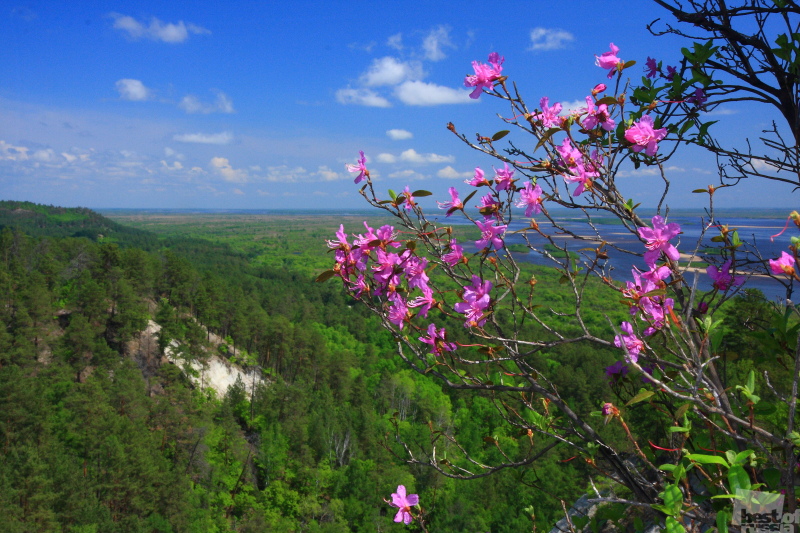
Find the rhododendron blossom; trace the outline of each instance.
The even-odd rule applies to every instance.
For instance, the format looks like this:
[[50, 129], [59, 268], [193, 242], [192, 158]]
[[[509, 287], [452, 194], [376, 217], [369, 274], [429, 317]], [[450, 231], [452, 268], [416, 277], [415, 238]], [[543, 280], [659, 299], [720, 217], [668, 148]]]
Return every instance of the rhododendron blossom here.
[[392, 499], [391, 506], [399, 508], [393, 521], [397, 523], [402, 522], [407, 525], [410, 524], [413, 519], [409, 509], [419, 503], [419, 498], [417, 494], [406, 495], [406, 489], [403, 485], [397, 486], [397, 492], [392, 494]]
[[783, 274], [790, 276], [795, 276], [795, 258], [791, 255], [784, 251], [779, 259], [769, 260], [770, 269], [773, 273], [778, 275]]
[[452, 267], [462, 261], [463, 255], [463, 247], [457, 243], [456, 239], [451, 239], [449, 247], [450, 251], [442, 255], [442, 260], [446, 263]]
[[646, 61], [646, 78], [654, 78], [658, 73], [658, 69], [656, 60], [654, 58], [648, 57]]
[[620, 328], [625, 334], [615, 336], [614, 343], [616, 347], [624, 348], [626, 352], [625, 357], [626, 361], [636, 363], [638, 360], [639, 353], [644, 349], [644, 343], [634, 334], [632, 325], [626, 321], [621, 323]]
[[466, 183], [475, 187], [485, 185], [489, 185], [489, 181], [485, 178], [485, 174], [483, 170], [476, 166], [474, 177], [470, 180], [465, 180], [465, 184]]
[[526, 207], [525, 217], [530, 217], [534, 214], [539, 214], [542, 210], [541, 206], [542, 202], [542, 189], [538, 184], [534, 187], [532, 183], [528, 181], [520, 192], [520, 200], [516, 203], [516, 207]]
[[504, 169], [496, 169], [494, 179], [496, 188], [498, 191], [502, 190], [506, 190], [510, 189], [513, 181], [513, 175], [515, 171], [509, 168], [507, 163], [504, 163]]
[[460, 209], [463, 209], [463, 204], [459, 198], [458, 190], [453, 187], [449, 187], [449, 192], [451, 196], [451, 202], [437, 202], [440, 209], [447, 209], [446, 217], [450, 217], [453, 212]]
[[647, 264], [652, 267], [662, 251], [670, 260], [675, 261], [679, 260], [680, 255], [676, 247], [672, 245], [669, 241], [680, 233], [680, 225], [676, 223], [665, 224], [661, 216], [656, 215], [652, 218], [653, 228], [643, 227], [639, 227], [638, 232], [639, 236], [646, 241], [645, 246], [649, 251], [644, 254], [644, 259]]
[[562, 104], [556, 102], [553, 106], [549, 106], [549, 97], [543, 97], [540, 101], [541, 113], [534, 114], [534, 118], [542, 123], [543, 126], [548, 128], [553, 127], [561, 127], [564, 121], [564, 117], [559, 116], [562, 110]]
[[610, 69], [607, 76], [609, 79], [613, 77], [614, 73], [617, 69], [617, 65], [624, 62], [616, 55], [619, 51], [619, 48], [612, 43], [610, 43], [610, 51], [604, 53], [599, 56], [596, 56], [596, 64], [603, 69]]
[[422, 342], [431, 345], [430, 353], [436, 355], [442, 355], [444, 351], [451, 352], [457, 350], [457, 345], [454, 343], [447, 343], [445, 336], [446, 332], [445, 328], [437, 329], [435, 324], [431, 323], [428, 327], [427, 332], [427, 337], [419, 337], [418, 339]]
[[742, 276], [734, 276], [730, 274], [730, 269], [733, 261], [729, 259], [719, 269], [713, 265], [709, 265], [707, 269], [707, 273], [713, 281], [714, 288], [721, 291], [727, 291], [733, 286], [738, 286], [745, 282], [745, 278]]
[[487, 65], [474, 60], [472, 64], [475, 74], [466, 76], [464, 82], [465, 87], [476, 87], [469, 96], [474, 99], [478, 99], [484, 89], [491, 90], [495, 81], [500, 78], [504, 58], [495, 53], [490, 53]]
[[587, 105], [587, 116], [582, 120], [582, 125], [585, 129], [590, 130], [595, 129], [599, 124], [602, 129], [608, 132], [612, 131], [616, 125], [615, 121], [611, 118], [606, 103], [596, 107], [593, 97], [587, 95], [586, 99]]
[[666, 128], [654, 129], [654, 121], [651, 115], [643, 115], [634, 125], [625, 132], [625, 139], [633, 144], [632, 150], [637, 153], [643, 150], [647, 156], [655, 156], [658, 149], [658, 142], [666, 137], [667, 133]]
[[359, 151], [360, 157], [357, 164], [351, 165], [347, 165], [348, 171], [352, 173], [355, 172], [359, 172], [358, 176], [355, 178], [354, 183], [357, 184], [370, 175], [366, 167], [366, 159], [363, 151]]
[[485, 222], [477, 221], [475, 223], [481, 231], [481, 239], [475, 242], [477, 248], [481, 249], [489, 246], [489, 242], [497, 249], [503, 248], [503, 240], [499, 237], [506, 231], [507, 225], [495, 226], [495, 220], [490, 220]]

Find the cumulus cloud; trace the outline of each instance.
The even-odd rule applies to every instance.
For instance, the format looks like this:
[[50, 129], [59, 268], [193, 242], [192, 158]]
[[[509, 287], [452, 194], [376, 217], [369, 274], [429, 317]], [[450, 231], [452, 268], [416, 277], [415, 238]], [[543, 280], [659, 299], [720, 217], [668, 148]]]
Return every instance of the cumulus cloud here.
[[411, 180], [422, 180], [427, 178], [427, 176], [417, 172], [413, 170], [408, 169], [396, 172], [389, 175], [390, 178], [398, 179]]
[[399, 129], [389, 129], [386, 133], [389, 138], [393, 140], [404, 140], [413, 138], [413, 134], [407, 130]]
[[586, 110], [587, 106], [585, 99], [583, 100], [579, 100], [559, 102], [562, 104], [562, 110], [560, 114], [563, 116], [571, 114], [573, 112], [580, 111], [581, 109]]
[[[639, 169], [625, 170], [621, 170], [617, 172], [617, 176], [626, 178], [631, 177], [658, 176], [662, 172], [658, 167], [652, 166], [640, 167]], [[685, 168], [680, 167], [672, 165], [674, 166], [668, 166], [663, 169], [665, 173], [686, 172]]]
[[200, 113], [207, 114], [218, 112], [223, 113], [234, 113], [235, 111], [231, 100], [224, 92], [219, 91], [215, 92], [217, 96], [215, 101], [211, 103], [207, 103], [202, 101], [197, 97], [191, 94], [184, 97], [178, 105], [181, 109], [190, 114]]
[[376, 156], [376, 161], [380, 163], [386, 163], [391, 164], [396, 162], [397, 160], [396, 156], [393, 155], [388, 153], [381, 153]]
[[323, 181], [334, 181], [344, 178], [341, 174], [336, 172], [332, 170], [326, 166], [319, 166], [316, 175]]
[[361, 106], [388, 108], [392, 106], [388, 100], [369, 89], [362, 88], [358, 89], [347, 88], [336, 91], [336, 98], [339, 103], [344, 104], [363, 105]]
[[407, 105], [422, 106], [430, 106], [446, 104], [452, 104], [473, 103], [478, 101], [469, 98], [469, 91], [458, 90], [447, 87], [420, 81], [407, 81], [395, 88], [395, 94], [401, 101]]
[[369, 69], [361, 76], [360, 81], [362, 85], [369, 87], [396, 85], [407, 80], [420, 79], [423, 75], [421, 64], [417, 62], [402, 62], [392, 57], [388, 56], [379, 59], [375, 59]]
[[228, 159], [223, 157], [213, 157], [210, 162], [211, 168], [226, 181], [233, 183], [244, 183], [248, 181], [248, 174], [246, 170], [242, 169], [236, 169], [232, 167]]
[[470, 178], [473, 176], [473, 172], [469, 171], [465, 172], [459, 172], [451, 166], [446, 166], [438, 171], [437, 174], [438, 177], [447, 179]]
[[114, 20], [113, 27], [127, 34], [130, 39], [137, 40], [142, 38], [169, 43], [180, 43], [186, 41], [191, 34], [199, 35], [212, 33], [210, 31], [200, 26], [190, 23], [185, 23], [181, 20], [176, 23], [165, 23], [154, 17], [150, 21], [149, 25], [138, 21], [132, 17], [116, 13], [109, 14]]
[[132, 101], [143, 101], [148, 100], [151, 96], [151, 92], [140, 80], [132, 79], [121, 79], [116, 82], [116, 87], [121, 99]]
[[230, 143], [233, 139], [233, 135], [229, 132], [220, 132], [222, 133], [208, 134], [198, 133], [174, 135], [172, 139], [179, 142], [188, 143], [210, 144], [219, 145], [225, 145]]
[[530, 33], [531, 43], [529, 50], [538, 51], [549, 51], [564, 48], [567, 43], [574, 41], [574, 35], [564, 30], [556, 28], [551, 28], [537, 27], [532, 29]]
[[400, 160], [412, 163], [451, 163], [455, 160], [454, 156], [450, 155], [445, 156], [432, 153], [424, 154], [420, 154], [413, 149], [409, 149], [401, 153]]
[[441, 25], [436, 28], [432, 29], [424, 39], [422, 44], [426, 59], [433, 61], [440, 61], [447, 57], [442, 48], [454, 48], [449, 36], [449, 28]]

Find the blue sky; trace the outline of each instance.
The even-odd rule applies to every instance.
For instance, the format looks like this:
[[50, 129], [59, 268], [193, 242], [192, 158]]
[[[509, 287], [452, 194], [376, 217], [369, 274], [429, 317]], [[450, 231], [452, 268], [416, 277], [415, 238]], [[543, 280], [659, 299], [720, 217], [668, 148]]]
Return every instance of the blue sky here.
[[[333, 0], [325, 2], [73, 2], [4, 3], [0, 10], [0, 31], [6, 44], [0, 51], [0, 198], [71, 206], [144, 208], [363, 208], [347, 168], [364, 149], [378, 189], [429, 189], [442, 201], [451, 185], [466, 190], [463, 180], [477, 165], [489, 170], [493, 161], [461, 144], [444, 126], [452, 120], [460, 131], [490, 134], [505, 128], [496, 115], [506, 109], [492, 98], [469, 99], [463, 80], [473, 60], [484, 61], [493, 50], [506, 57], [504, 73], [517, 83], [532, 108], [546, 94], [553, 103], [581, 101], [596, 83], [607, 80], [593, 60], [614, 41], [623, 59], [640, 62], [627, 72], [640, 77], [647, 55], [675, 64], [685, 41], [650, 36], [645, 25], [664, 14], [655, 6], [643, 1], [481, 2], [345, 2]], [[688, 150], [669, 162], [673, 207], [699, 207], [704, 197], [689, 192], [717, 181], [713, 157], [697, 150]], [[717, 110], [718, 127], [733, 141], [758, 134], [770, 122], [770, 110], [745, 106]], [[720, 206], [774, 206], [790, 189], [761, 182], [719, 192]], [[655, 205], [655, 177], [639, 171], [622, 178], [629, 195], [646, 205]], [[531, 142], [518, 135], [514, 142]]]

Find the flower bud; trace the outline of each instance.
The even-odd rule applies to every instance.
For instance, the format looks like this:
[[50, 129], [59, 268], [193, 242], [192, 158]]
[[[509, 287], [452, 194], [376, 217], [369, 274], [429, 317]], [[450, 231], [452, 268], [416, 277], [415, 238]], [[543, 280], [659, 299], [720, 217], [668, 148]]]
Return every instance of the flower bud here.
[[594, 87], [592, 91], [592, 95], [595, 96], [600, 93], [606, 91], [607, 87], [604, 83], [599, 83]]

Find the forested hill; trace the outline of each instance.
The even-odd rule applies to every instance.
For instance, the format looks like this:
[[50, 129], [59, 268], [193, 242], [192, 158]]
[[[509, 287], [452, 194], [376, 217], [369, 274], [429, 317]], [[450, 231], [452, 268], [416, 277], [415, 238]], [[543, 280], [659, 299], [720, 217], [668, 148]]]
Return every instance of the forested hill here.
[[[324, 264], [327, 250], [320, 235], [331, 235], [342, 219], [287, 221], [231, 220], [229, 237], [214, 224], [186, 223], [192, 234], [183, 237], [166, 224], [159, 235], [125, 227], [88, 211], [5, 201], [0, 204], [0, 519], [2, 532], [224, 532], [299, 531], [336, 533], [415, 530], [391, 522], [394, 514], [384, 500], [401, 484], [419, 495], [433, 532], [487, 531], [504, 532], [530, 531], [534, 505], [537, 528], [547, 531], [562, 513], [560, 500], [573, 501], [588, 489], [581, 483], [591, 468], [558, 445], [532, 466], [470, 481], [455, 481], [427, 468], [408, 466], [405, 452], [392, 437], [398, 430], [405, 440], [426, 447], [437, 434], [455, 436], [476, 460], [488, 465], [503, 459], [501, 453], [520, 459], [539, 442], [505, 424], [490, 395], [452, 391], [404, 366], [395, 353], [396, 345], [375, 316], [349, 299], [336, 282], [314, 283], [307, 262]], [[619, 354], [603, 347], [573, 344], [543, 354], [536, 364], [548, 367], [575, 411], [592, 412], [608, 388], [603, 371]], [[190, 383], [188, 363], [205, 363], [213, 353], [242, 366], [259, 365], [267, 377], [266, 385], [250, 390], [234, 385], [223, 398]], [[558, 290], [558, 274], [542, 269], [535, 271], [543, 291]], [[184, 364], [172, 365], [161, 354], [170, 343]], [[151, 319], [162, 327], [156, 339], [141, 335]], [[519, 334], [539, 339], [545, 332], [528, 323]], [[438, 450], [458, 461], [457, 452], [438, 436]], [[607, 439], [623, 442], [626, 436], [609, 424]], [[453, 324], [453, 341], [462, 341], [463, 327]], [[557, 293], [541, 292], [551, 305], [559, 305]], [[226, 340], [224, 345], [209, 342], [209, 331]], [[608, 310], [598, 303], [598, 324]]]
[[127, 245], [150, 249], [158, 240], [151, 234], [145, 231], [121, 225], [87, 208], [68, 208], [42, 205], [29, 202], [13, 201], [0, 201], [0, 228], [16, 228], [30, 236], [43, 237], [85, 237], [94, 241], [104, 239], [115, 242], [123, 242]]

